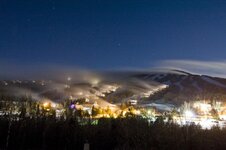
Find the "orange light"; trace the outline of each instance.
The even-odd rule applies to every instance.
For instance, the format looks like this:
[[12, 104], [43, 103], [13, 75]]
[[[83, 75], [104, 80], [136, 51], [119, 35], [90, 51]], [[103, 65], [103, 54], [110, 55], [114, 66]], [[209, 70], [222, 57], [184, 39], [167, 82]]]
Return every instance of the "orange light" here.
[[44, 103], [43, 104], [43, 105], [45, 108], [49, 106], [49, 104], [50, 103], [46, 102]]

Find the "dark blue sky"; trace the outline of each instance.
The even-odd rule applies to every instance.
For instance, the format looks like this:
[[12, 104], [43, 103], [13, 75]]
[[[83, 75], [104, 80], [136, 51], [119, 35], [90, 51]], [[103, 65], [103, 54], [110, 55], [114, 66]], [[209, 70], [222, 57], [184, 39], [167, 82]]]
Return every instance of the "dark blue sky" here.
[[226, 56], [226, 0], [198, 0], [194, 1], [190, 0], [167, 0], [169, 1], [157, 0], [153, 1], [149, 0], [80, 0], [69, 1], [59, 0], [0, 0], [0, 62], [6, 62], [7, 61], [18, 64], [30, 64], [45, 63], [76, 66], [94, 69], [105, 69], [129, 67], [136, 67], [140, 68], [149, 67], [154, 63], [162, 60], [175, 59], [214, 60], [225, 60]]

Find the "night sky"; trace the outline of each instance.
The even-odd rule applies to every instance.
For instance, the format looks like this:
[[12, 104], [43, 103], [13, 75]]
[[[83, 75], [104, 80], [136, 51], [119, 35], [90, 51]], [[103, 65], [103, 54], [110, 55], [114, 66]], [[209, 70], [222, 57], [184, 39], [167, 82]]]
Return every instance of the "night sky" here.
[[108, 69], [128, 67], [143, 68], [152, 66], [155, 63], [164, 60], [195, 60], [212, 61], [225, 60], [226, 56], [226, 0], [198, 0], [194, 1], [190, 0], [170, 0], [166, 1], [160, 0], [111, 0], [76, 0], [72, 1], [56, 0], [0, 0], [0, 62], [9, 62], [17, 64], [37, 64], [41, 63], [67, 65], [95, 69]]

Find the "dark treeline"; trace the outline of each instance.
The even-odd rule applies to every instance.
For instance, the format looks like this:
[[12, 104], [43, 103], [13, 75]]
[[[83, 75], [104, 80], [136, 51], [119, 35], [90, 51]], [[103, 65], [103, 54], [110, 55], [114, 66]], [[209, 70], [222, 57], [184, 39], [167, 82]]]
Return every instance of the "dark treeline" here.
[[81, 125], [76, 119], [58, 120], [51, 118], [41, 118], [31, 119], [27, 118], [16, 121], [10, 121], [6, 118], [1, 118], [0, 123], [0, 149], [22, 150], [45, 149], [61, 149], [59, 150], [71, 149], [76, 150], [83, 149], [84, 143], [89, 142], [91, 150], [122, 149], [126, 149], [130, 150], [134, 149], [143, 150], [166, 150], [170, 149], [175, 150], [194, 150], [198, 149], [203, 150], [221, 150], [226, 149], [226, 129], [220, 129], [216, 126], [210, 130], [203, 130], [200, 126], [192, 125], [181, 127], [172, 123], [164, 123], [161, 119], [157, 119], [157, 121], [149, 124], [148, 121], [140, 118], [100, 119], [96, 125], [89, 123]]

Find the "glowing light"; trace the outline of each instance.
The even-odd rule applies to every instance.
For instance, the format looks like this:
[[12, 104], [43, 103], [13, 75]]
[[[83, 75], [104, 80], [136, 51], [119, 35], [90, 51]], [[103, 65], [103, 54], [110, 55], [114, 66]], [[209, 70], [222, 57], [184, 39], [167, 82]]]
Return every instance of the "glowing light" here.
[[140, 115], [141, 114], [140, 110], [137, 110], [136, 113], [138, 115]]
[[172, 117], [174, 121], [175, 120], [178, 118], [175, 116]]
[[201, 104], [200, 106], [200, 110], [204, 112], [206, 112], [212, 107], [207, 104]]
[[70, 81], [71, 81], [71, 77], [68, 77], [67, 80]]
[[83, 92], [79, 92], [78, 95], [83, 95]]
[[226, 115], [220, 115], [219, 117], [221, 118], [219, 119], [226, 120]]
[[43, 106], [46, 107], [44, 108], [49, 107], [49, 103], [48, 102], [44, 102], [46, 103], [43, 103]]
[[70, 106], [71, 109], [74, 109], [75, 107], [74, 103], [73, 105], [72, 103]]
[[194, 117], [194, 113], [192, 111], [188, 110], [187, 109], [184, 113], [184, 114], [186, 118], [190, 118]]
[[57, 105], [54, 103], [53, 104], [52, 102], [51, 107], [56, 108]]
[[122, 114], [124, 117], [126, 113], [126, 111], [123, 111]]
[[214, 124], [211, 119], [203, 119], [205, 118], [201, 119], [199, 123], [202, 127], [204, 129], [210, 129], [213, 125], [214, 127]]
[[85, 102], [89, 102], [90, 101], [87, 97], [85, 100]]
[[151, 113], [151, 111], [149, 109], [147, 113], [148, 113], [149, 116]]
[[96, 85], [100, 82], [99, 81], [98, 79], [94, 79], [90, 82], [94, 85]]
[[114, 112], [113, 114], [113, 117], [116, 118], [117, 118], [117, 116]]

